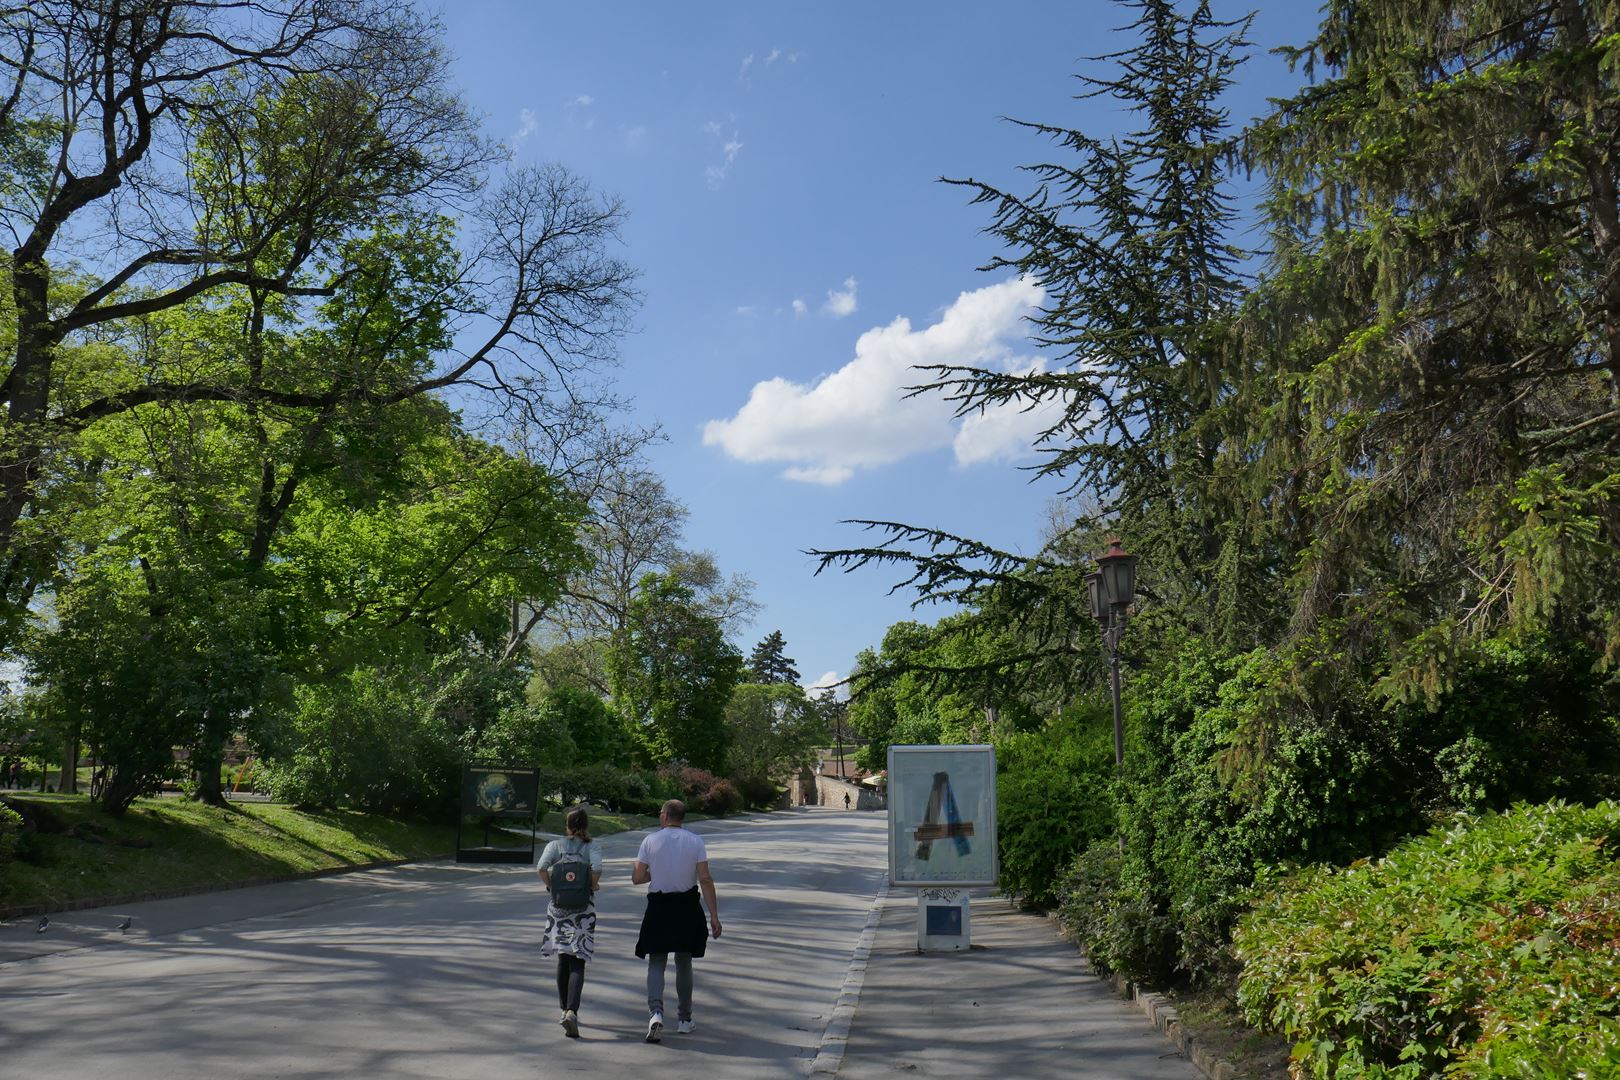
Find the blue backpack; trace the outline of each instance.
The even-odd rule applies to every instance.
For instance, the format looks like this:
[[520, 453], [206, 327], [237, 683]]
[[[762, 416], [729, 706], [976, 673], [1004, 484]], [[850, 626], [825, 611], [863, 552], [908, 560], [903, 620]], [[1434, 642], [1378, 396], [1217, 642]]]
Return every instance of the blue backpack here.
[[570, 839], [565, 842], [565, 849], [559, 860], [549, 867], [551, 899], [553, 905], [560, 910], [571, 911], [583, 910], [589, 905], [591, 898], [591, 866], [588, 858], [581, 858], [585, 850], [580, 847], [568, 848], [576, 842]]

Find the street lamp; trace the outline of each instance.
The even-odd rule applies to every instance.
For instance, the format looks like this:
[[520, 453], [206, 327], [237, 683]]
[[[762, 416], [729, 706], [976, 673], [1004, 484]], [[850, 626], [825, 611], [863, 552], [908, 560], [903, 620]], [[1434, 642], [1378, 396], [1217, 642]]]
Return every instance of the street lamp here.
[[1124, 757], [1120, 680], [1119, 643], [1128, 618], [1128, 609], [1134, 597], [1138, 556], [1127, 553], [1123, 548], [1121, 540], [1110, 539], [1108, 551], [1097, 558], [1099, 570], [1085, 576], [1091, 613], [1101, 624], [1103, 643], [1109, 659], [1115, 742], [1116, 770], [1122, 769]]

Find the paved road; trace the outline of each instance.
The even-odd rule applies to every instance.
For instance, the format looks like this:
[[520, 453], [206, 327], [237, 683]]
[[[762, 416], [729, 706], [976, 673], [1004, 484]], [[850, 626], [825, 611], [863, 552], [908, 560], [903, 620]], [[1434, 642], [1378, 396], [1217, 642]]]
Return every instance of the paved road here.
[[[807, 1074], [885, 870], [882, 815], [813, 809], [696, 825], [708, 840], [726, 933], [697, 965], [696, 1033], [646, 1045], [643, 968], [632, 952], [642, 906], [641, 889], [629, 885], [629, 867], [641, 833], [607, 837], [597, 954], [588, 970], [579, 1042], [560, 1038], [552, 964], [539, 961], [536, 948], [543, 898], [531, 868], [419, 864], [303, 882], [56, 916], [46, 934], [33, 934], [33, 919], [0, 925], [0, 1075], [45, 1080], [91, 1077], [239, 1078], [476, 1078], [656, 1075], [657, 1080], [756, 1080]], [[114, 928], [126, 913], [136, 919], [127, 935]]]

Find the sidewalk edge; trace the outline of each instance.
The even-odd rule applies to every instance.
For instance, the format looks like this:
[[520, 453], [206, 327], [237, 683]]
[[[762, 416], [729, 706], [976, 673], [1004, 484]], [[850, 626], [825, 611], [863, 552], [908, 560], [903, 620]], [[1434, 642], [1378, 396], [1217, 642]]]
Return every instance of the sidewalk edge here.
[[[1210, 1080], [1236, 1080], [1238, 1074], [1234, 1066], [1205, 1047], [1183, 1026], [1177, 1011], [1163, 994], [1146, 990], [1117, 973], [1110, 976], [1095, 976], [1110, 982], [1118, 996], [1134, 1004], [1167, 1039], [1181, 1056], [1185, 1057]], [[1054, 913], [1048, 912], [1046, 916], [1061, 927], [1061, 922]]]
[[836, 1074], [841, 1067], [847, 1047], [847, 1041], [864, 982], [871, 950], [880, 918], [890, 891], [888, 883], [884, 880], [874, 896], [865, 925], [853, 951], [845, 978], [810, 1070], [812, 1074]]

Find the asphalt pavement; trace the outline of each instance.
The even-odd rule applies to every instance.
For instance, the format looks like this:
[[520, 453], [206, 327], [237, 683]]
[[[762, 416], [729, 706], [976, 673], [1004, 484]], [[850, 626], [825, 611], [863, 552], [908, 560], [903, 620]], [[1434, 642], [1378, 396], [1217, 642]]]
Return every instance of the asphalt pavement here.
[[696, 1032], [645, 1044], [644, 966], [632, 954], [643, 901], [628, 872], [642, 832], [606, 836], [596, 955], [588, 967], [579, 1040], [567, 1040], [558, 1024], [553, 964], [537, 956], [545, 900], [532, 867], [421, 863], [296, 882], [54, 915], [43, 934], [31, 918], [0, 924], [0, 1076], [60, 1080], [85, 1077], [260, 1078], [393, 1077], [432, 1080], [638, 1075], [667, 1080], [766, 1080], [834, 1070], [844, 1077], [1196, 1079], [1199, 1075], [1135, 1009], [1118, 1000], [1044, 920], [986, 896], [974, 900], [972, 951], [919, 955], [915, 948], [915, 896], [885, 887], [884, 815], [812, 807], [695, 824], [708, 842], [725, 933], [696, 964]]

